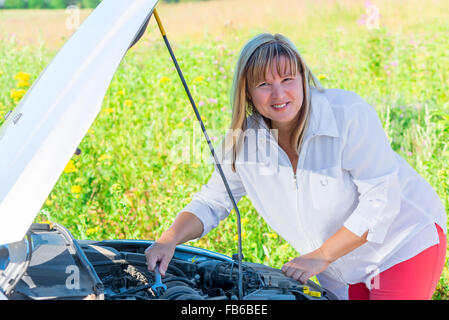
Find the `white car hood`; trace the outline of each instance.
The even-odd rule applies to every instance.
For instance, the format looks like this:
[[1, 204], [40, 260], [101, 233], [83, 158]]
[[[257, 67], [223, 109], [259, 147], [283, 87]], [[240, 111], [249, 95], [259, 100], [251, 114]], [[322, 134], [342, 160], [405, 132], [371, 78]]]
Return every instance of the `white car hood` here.
[[117, 68], [128, 49], [147, 22], [158, 0], [103, 0], [76, 31], [37, 79], [0, 129], [0, 245], [19, 241], [23, 238], [74, 152], [101, 109], [102, 101]]

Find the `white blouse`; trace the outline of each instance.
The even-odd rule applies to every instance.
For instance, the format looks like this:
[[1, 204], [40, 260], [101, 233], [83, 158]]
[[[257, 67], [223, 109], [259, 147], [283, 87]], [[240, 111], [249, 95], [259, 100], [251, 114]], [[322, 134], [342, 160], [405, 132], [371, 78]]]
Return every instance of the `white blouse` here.
[[[278, 145], [274, 136], [260, 116], [248, 116], [243, 147], [237, 156], [236, 171], [232, 173], [229, 160], [222, 160], [222, 168], [236, 201], [246, 194], [259, 214], [264, 218], [268, 225], [287, 241], [302, 255], [318, 248], [331, 236], [343, 226], [360, 237], [368, 230], [368, 242], [330, 264], [328, 268], [317, 276], [321, 286], [336, 294], [340, 299], [348, 299], [348, 284], [363, 282], [370, 288], [372, 277], [398, 263], [406, 260], [439, 241], [435, 222], [446, 232], [446, 215], [445, 208], [434, 190], [408, 163], [392, 150], [375, 109], [355, 93], [339, 89], [325, 89], [323, 93], [311, 87], [311, 113], [295, 174], [288, 156]], [[192, 212], [202, 221], [204, 228], [203, 236], [227, 217], [233, 207], [216, 167], [210, 179], [182, 210]]]

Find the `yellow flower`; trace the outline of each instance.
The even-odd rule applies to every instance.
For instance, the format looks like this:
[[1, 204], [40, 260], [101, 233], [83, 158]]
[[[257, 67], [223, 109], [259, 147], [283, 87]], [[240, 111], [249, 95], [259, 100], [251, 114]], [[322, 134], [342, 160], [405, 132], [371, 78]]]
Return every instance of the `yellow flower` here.
[[200, 82], [201, 82], [205, 79], [204, 78], [203, 76], [198, 76], [193, 79], [193, 83]]
[[279, 247], [282, 249], [287, 249], [289, 246], [289, 244], [287, 243], [284, 244]]
[[241, 220], [242, 225], [243, 225], [249, 222], [249, 219], [246, 217]]
[[324, 74], [319, 74], [318, 77], [319, 80], [327, 79], [327, 76]]
[[4, 74], [2, 73], [4, 72], [0, 71], [0, 76]]
[[71, 187], [71, 192], [74, 193], [81, 193], [81, 186], [77, 185], [75, 185]]
[[30, 79], [30, 75], [27, 73], [23, 72], [19, 72], [14, 78], [15, 80], [19, 80], [28, 81]]
[[119, 194], [123, 193], [123, 189], [121, 185], [119, 184], [113, 184], [110, 188], [110, 192], [113, 194]]
[[108, 114], [115, 112], [114, 111], [114, 109], [112, 108], [105, 108], [104, 112]]
[[47, 200], [46, 199], [45, 204], [48, 206], [52, 205], [52, 201], [51, 200]]
[[275, 233], [272, 233], [268, 234], [269, 237], [273, 239], [277, 239], [278, 237], [279, 236]]
[[166, 76], [162, 76], [159, 81], [159, 82], [163, 84], [164, 83], [171, 81], [171, 80], [170, 78]]
[[12, 89], [10, 94], [11, 98], [17, 101], [18, 100], [19, 100], [25, 95], [26, 91], [26, 90], [21, 89], [17, 90], [16, 89]]
[[111, 159], [111, 156], [107, 154], [103, 154], [103, 155], [99, 157], [98, 161], [102, 161], [106, 160]]
[[28, 81], [24, 80], [18, 80], [17, 85], [18, 88], [25, 87], [29, 87], [30, 85]]
[[69, 160], [69, 161], [64, 170], [64, 173], [70, 173], [77, 172], [78, 170], [75, 165], [73, 160]]
[[[246, 232], [243, 232], [242, 235], [242, 239], [246, 238]], [[234, 241], [237, 241], [238, 239], [238, 235], [235, 235], [233, 238]]]
[[132, 100], [127, 99], [127, 100], [124, 101], [125, 106], [129, 107], [132, 106], [133, 103]]
[[120, 90], [116, 93], [119, 95], [123, 96], [125, 94], [124, 90]]
[[97, 233], [99, 230], [99, 226], [91, 228], [90, 228], [86, 230], [86, 235], [90, 235], [94, 233]]

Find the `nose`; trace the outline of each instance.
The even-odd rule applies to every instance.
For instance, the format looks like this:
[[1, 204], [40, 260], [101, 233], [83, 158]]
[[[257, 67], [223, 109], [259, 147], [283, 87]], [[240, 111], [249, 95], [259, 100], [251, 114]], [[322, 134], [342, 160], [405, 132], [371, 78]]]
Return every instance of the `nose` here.
[[285, 91], [283, 87], [280, 83], [274, 83], [272, 86], [271, 96], [273, 100], [277, 100], [284, 97]]

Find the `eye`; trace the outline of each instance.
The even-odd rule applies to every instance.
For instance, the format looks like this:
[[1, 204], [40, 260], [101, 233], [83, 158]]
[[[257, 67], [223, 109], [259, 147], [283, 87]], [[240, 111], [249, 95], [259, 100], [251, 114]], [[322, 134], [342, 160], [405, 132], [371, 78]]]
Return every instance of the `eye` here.
[[261, 83], [256, 86], [258, 88], [259, 87], [263, 87], [268, 85], [268, 83], [264, 82]]
[[285, 78], [284, 77], [283, 82], [288, 82], [294, 80], [294, 78], [290, 77], [286, 77], [288, 78]]

